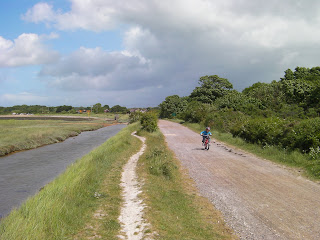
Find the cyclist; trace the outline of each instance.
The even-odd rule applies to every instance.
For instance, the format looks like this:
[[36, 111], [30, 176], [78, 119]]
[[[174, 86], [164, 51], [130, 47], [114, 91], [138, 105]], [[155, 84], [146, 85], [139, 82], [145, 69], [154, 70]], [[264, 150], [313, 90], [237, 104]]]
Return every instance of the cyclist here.
[[202, 142], [203, 144], [206, 137], [207, 136], [209, 135], [209, 143], [211, 141], [210, 136], [212, 136], [212, 133], [210, 131], [210, 127], [206, 127], [206, 130], [205, 130], [199, 134], [202, 136], [203, 136]]

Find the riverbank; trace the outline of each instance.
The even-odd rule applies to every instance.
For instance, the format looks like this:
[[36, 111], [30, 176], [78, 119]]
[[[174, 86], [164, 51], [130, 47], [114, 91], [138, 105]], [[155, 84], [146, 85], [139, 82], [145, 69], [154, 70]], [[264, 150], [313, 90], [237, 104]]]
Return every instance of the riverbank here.
[[65, 141], [48, 145], [38, 148], [19, 152], [5, 156], [0, 158], [0, 215], [5, 216], [9, 213], [12, 208], [20, 206], [23, 201], [37, 193], [42, 188], [66, 170], [66, 168], [82, 157], [101, 145], [127, 125], [121, 125], [115, 125], [102, 128], [92, 131], [83, 132], [78, 136], [66, 139]]
[[92, 120], [85, 119], [80, 121], [70, 117], [74, 121], [64, 120], [60, 120], [57, 118], [54, 120], [40, 119], [42, 120], [34, 119], [22, 120], [21, 117], [14, 117], [14, 119], [7, 120], [0, 118], [0, 157], [14, 152], [31, 149], [46, 145], [63, 141], [70, 137], [76, 136], [84, 131], [92, 131], [104, 127], [109, 126], [116, 123], [109, 123], [103, 120], [97, 119], [90, 119]]
[[37, 194], [29, 199], [18, 209], [14, 210], [5, 218], [1, 220], [0, 227], [0, 239], [12, 240], [27, 239], [68, 239], [73, 238], [80, 233], [91, 217], [91, 215], [103, 202], [107, 202], [107, 218], [105, 224], [108, 225], [108, 234], [115, 236], [119, 229], [119, 225], [117, 222], [120, 210], [120, 188], [118, 183], [120, 182], [120, 174], [122, 167], [132, 154], [140, 147], [141, 142], [130, 134], [137, 129], [138, 125], [130, 125], [122, 130], [116, 135], [94, 150], [68, 167], [66, 171], [53, 181], [47, 185]]

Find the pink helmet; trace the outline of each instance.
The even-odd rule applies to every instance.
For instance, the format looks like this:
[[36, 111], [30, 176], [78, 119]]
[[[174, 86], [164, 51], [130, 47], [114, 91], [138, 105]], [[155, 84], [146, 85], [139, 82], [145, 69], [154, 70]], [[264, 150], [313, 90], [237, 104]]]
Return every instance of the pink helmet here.
[[205, 129], [210, 131], [210, 127], [205, 127], [207, 128]]

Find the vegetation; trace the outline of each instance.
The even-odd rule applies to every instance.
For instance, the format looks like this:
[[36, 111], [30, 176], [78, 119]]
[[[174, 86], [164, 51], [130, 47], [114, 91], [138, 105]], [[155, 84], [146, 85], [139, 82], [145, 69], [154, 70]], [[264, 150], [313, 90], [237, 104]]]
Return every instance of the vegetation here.
[[41, 146], [62, 141], [71, 136], [75, 136], [84, 131], [88, 131], [95, 130], [104, 126], [105, 126], [105, 122], [101, 121], [92, 121], [88, 122], [82, 121], [77, 121], [69, 122], [71, 121], [43, 120], [0, 120], [0, 156], [5, 155], [12, 152], [17, 151], [35, 148]]
[[99, 233], [103, 239], [116, 239], [120, 226], [117, 219], [120, 213], [121, 199], [120, 194], [121, 190], [119, 185], [121, 177], [122, 167], [134, 152], [141, 146], [141, 142], [136, 138], [130, 135], [133, 131], [138, 130], [138, 125], [134, 124], [122, 130], [115, 136], [111, 138], [99, 147], [73, 164], [62, 174], [37, 194], [26, 201], [20, 208], [13, 211], [5, 218], [1, 220], [0, 229], [0, 239], [12, 240], [33, 239], [87, 239], [95, 235], [96, 227], [95, 222], [92, 222], [92, 217], [96, 210], [100, 210], [103, 214], [103, 223], [99, 229]]
[[80, 110], [91, 111], [96, 114], [102, 114], [106, 111], [107, 112], [109, 111], [115, 113], [121, 113], [126, 114], [129, 110], [125, 107], [121, 107], [120, 105], [116, 105], [110, 108], [109, 105], [104, 105], [103, 107], [101, 103], [97, 103], [93, 105], [86, 107], [76, 107], [64, 105], [62, 106], [50, 107], [42, 105], [17, 105], [10, 107], [1, 107], [0, 105], [0, 115], [6, 115], [15, 113], [16, 114], [56, 114], [54, 113], [64, 114], [69, 113], [73, 114], [77, 114]]
[[140, 131], [140, 135], [147, 137], [147, 146], [146, 153], [139, 159], [139, 174], [145, 183], [143, 186], [143, 195], [146, 200], [147, 210], [147, 218], [151, 224], [150, 232], [156, 233], [156, 239], [195, 239], [199, 240], [214, 239], [233, 239], [232, 233], [225, 225], [221, 215], [219, 213], [208, 200], [199, 196], [186, 174], [181, 172], [178, 160], [174, 158], [174, 154], [167, 148], [164, 137], [159, 130], [152, 133], [145, 131]]
[[146, 130], [148, 132], [153, 132], [157, 130], [158, 128], [157, 124], [158, 118], [158, 117], [155, 112], [148, 112], [143, 114], [140, 120], [141, 125], [143, 130]]
[[[230, 133], [236, 138], [240, 138], [248, 143], [258, 144], [262, 148], [271, 147], [285, 150], [289, 154], [295, 152], [299, 152], [304, 155], [306, 159], [320, 161], [320, 67], [306, 68], [302, 67], [298, 67], [293, 71], [289, 69], [285, 71], [284, 77], [270, 83], [256, 83], [240, 92], [232, 89], [232, 85], [227, 79], [221, 78], [217, 75], [201, 77], [199, 81], [200, 86], [195, 88], [189, 96], [185, 97], [180, 97], [176, 95], [167, 97], [160, 105], [160, 116], [164, 118], [178, 118], [190, 123], [196, 123], [213, 127], [223, 133]], [[320, 178], [320, 167], [315, 167], [313, 171], [312, 175]], [[172, 114], [174, 112], [178, 113], [176, 117]]]

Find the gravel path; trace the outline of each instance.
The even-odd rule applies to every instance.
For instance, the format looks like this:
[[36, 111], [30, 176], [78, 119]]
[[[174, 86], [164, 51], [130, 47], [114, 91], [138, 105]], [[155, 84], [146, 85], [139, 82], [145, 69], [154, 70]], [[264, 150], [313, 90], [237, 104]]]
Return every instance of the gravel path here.
[[173, 151], [194, 180], [199, 190], [200, 194], [208, 198], [223, 214], [227, 223], [238, 235], [242, 239], [320, 239], [320, 185], [305, 179], [292, 171], [266, 160], [261, 159], [250, 154], [226, 146], [218, 142], [213, 143], [209, 151], [203, 150], [200, 135], [178, 124], [161, 120], [159, 126], [164, 135], [169, 146]]

